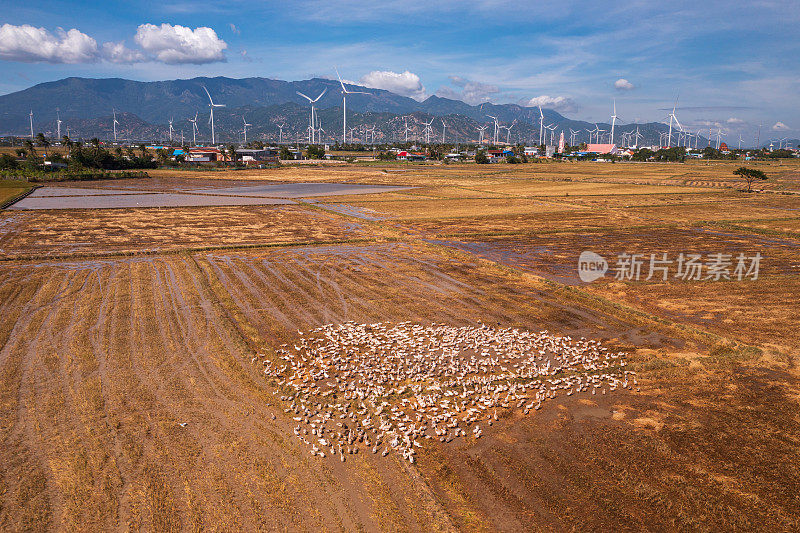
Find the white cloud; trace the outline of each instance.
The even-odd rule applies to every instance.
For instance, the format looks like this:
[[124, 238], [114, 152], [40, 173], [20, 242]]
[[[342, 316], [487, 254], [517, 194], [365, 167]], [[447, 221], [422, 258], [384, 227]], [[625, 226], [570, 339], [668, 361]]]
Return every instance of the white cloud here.
[[744, 120], [734, 117], [730, 117], [732, 118], [728, 118], [726, 122], [729, 124], [743, 124], [744, 122]]
[[472, 105], [490, 101], [492, 95], [498, 93], [500, 89], [495, 85], [487, 84], [470, 80], [457, 76], [448, 76], [452, 84], [463, 89], [461, 91], [457, 91], [449, 87], [440, 87], [436, 94], [442, 97], [460, 100]]
[[240, 29], [233, 23], [229, 23], [230, 30], [235, 34], [238, 35], [242, 34], [241, 33]]
[[97, 42], [92, 38], [76, 29], [64, 30], [58, 27], [54, 34], [43, 28], [38, 28], [28, 25], [17, 26], [9, 24], [3, 24], [0, 28], [0, 59], [30, 63], [37, 62], [60, 63], [84, 63], [98, 61], [98, 49]]
[[160, 27], [153, 24], [143, 24], [138, 27], [134, 40], [142, 49], [151, 54], [159, 61], [170, 64], [182, 64], [186, 63], [199, 64], [220, 61], [225, 61], [224, 51], [228, 44], [221, 40], [213, 29], [206, 27], [200, 27], [193, 29], [178, 25], [174, 25], [164, 23]]
[[771, 129], [775, 131], [789, 131], [790, 129], [787, 125], [782, 122], [778, 121], [773, 125]]
[[576, 111], [579, 107], [571, 98], [563, 96], [552, 97], [547, 95], [543, 95], [531, 98], [526, 104], [529, 107], [535, 107], [539, 106], [562, 112], [567, 112]]
[[365, 75], [360, 78], [360, 84], [370, 88], [383, 89], [404, 96], [410, 97], [419, 100], [426, 98], [426, 90], [420, 80], [419, 76], [406, 70], [402, 73], [398, 73], [390, 71], [373, 71]]
[[630, 82], [624, 78], [620, 78], [614, 82], [614, 86], [617, 90], [624, 91], [628, 91], [633, 89], [636, 87]]
[[102, 57], [108, 61], [113, 63], [130, 64], [145, 61], [147, 60], [146, 56], [140, 51], [127, 48], [124, 44], [124, 42], [105, 42], [102, 47]]

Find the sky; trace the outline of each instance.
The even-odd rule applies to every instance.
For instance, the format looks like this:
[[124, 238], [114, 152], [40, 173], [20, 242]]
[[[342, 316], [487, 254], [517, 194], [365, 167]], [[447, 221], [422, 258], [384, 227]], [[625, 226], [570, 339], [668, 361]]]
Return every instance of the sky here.
[[597, 2], [473, 0], [374, 2], [302, 0], [294, 2], [224, 0], [108, 2], [82, 0], [0, 1], [0, 95], [69, 76], [118, 77], [146, 81], [204, 76], [261, 77], [289, 80], [336, 76], [335, 65], [344, 79], [372, 87], [386, 89], [421, 100], [433, 94], [474, 104], [486, 101], [550, 107], [573, 119], [609, 122], [614, 100], [622, 123], [663, 121], [677, 100], [676, 117], [691, 130], [723, 129], [727, 143], [751, 145], [760, 124], [762, 140], [800, 135], [800, 1], [622, 1], [603, 6]]

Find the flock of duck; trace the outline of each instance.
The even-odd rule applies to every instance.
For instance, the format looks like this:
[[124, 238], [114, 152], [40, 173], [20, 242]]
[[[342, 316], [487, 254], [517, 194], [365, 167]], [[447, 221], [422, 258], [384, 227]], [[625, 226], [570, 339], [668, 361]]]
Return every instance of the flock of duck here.
[[252, 359], [263, 366], [264, 375], [274, 380], [284, 405], [296, 424], [293, 434], [308, 446], [312, 455], [338, 457], [342, 461], [362, 448], [385, 456], [394, 451], [413, 464], [417, 451], [428, 438], [448, 442], [458, 438], [481, 438], [481, 424], [491, 426], [504, 411], [518, 410], [526, 414], [541, 408], [542, 403], [562, 393], [569, 395], [580, 393], [605, 394], [618, 388], [632, 389], [638, 385], [635, 372], [626, 370], [625, 353], [609, 351], [598, 341], [551, 335], [546, 331], [535, 333], [517, 329], [496, 329], [485, 325], [456, 327], [440, 324], [425, 326], [409, 322], [362, 324], [351, 322], [325, 325], [299, 337], [295, 345], [283, 345], [277, 350], [278, 362], [262, 353]]

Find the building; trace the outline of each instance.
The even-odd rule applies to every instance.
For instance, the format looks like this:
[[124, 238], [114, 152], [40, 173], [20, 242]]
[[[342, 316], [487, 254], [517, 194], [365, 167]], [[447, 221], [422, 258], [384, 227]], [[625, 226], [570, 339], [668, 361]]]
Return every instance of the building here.
[[186, 162], [199, 163], [203, 163], [221, 161], [225, 161], [225, 158], [219, 149], [215, 148], [190, 148], [188, 153], [185, 158]]
[[505, 150], [488, 150], [486, 154], [488, 158], [490, 163], [503, 162], [506, 158], [514, 155], [514, 151], [507, 149]]
[[405, 151], [401, 151], [397, 153], [397, 159], [407, 161], [423, 161], [427, 159], [426, 154], [422, 153], [417, 153]]
[[539, 148], [537, 147], [531, 147], [527, 146], [525, 147], [524, 148], [524, 155], [530, 157], [534, 157], [539, 155]]
[[274, 163], [278, 161], [278, 151], [271, 149], [266, 148], [262, 149], [237, 149], [236, 153], [239, 160], [247, 164], [256, 163]]
[[598, 154], [603, 155], [618, 155], [619, 150], [615, 144], [588, 144], [585, 152]]

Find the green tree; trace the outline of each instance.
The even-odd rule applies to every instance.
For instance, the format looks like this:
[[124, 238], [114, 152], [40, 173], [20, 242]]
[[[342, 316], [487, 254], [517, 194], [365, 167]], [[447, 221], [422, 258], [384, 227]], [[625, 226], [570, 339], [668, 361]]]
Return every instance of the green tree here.
[[481, 150], [476, 153], [475, 158], [475, 162], [478, 164], [488, 164], [489, 160], [484, 151]]
[[228, 145], [227, 150], [227, 155], [230, 157], [231, 163], [232, 161], [235, 165], [237, 161], [237, 156], [236, 147], [233, 145]]
[[37, 145], [47, 148], [50, 144], [48, 140], [42, 132], [38, 133], [36, 137], [36, 141]]
[[0, 156], [0, 170], [12, 170], [17, 168], [18, 164], [15, 158], [9, 154], [5, 153]]
[[295, 158], [294, 157], [290, 150], [285, 146], [281, 146], [279, 152], [279, 159], [284, 160], [292, 160]]
[[310, 145], [307, 149], [307, 156], [311, 159], [323, 159], [325, 155], [325, 151], [323, 147], [315, 145]]
[[752, 192], [752, 183], [758, 180], [767, 180], [768, 178], [766, 174], [762, 171], [757, 169], [753, 169], [745, 167], [740, 167], [734, 171], [734, 174], [742, 178], [746, 182], [747, 186], [747, 193]]

